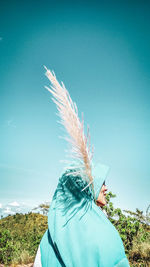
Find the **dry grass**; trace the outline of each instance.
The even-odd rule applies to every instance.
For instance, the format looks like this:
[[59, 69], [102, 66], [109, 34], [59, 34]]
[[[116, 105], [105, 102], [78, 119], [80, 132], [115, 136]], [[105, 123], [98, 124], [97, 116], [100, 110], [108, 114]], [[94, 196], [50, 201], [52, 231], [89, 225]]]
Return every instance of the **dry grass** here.
[[[16, 264], [11, 264], [10, 267], [33, 267], [33, 263], [28, 263], [30, 264], [18, 264], [20, 265]], [[0, 264], [0, 267], [5, 267], [9, 265], [6, 265]]]
[[34, 261], [34, 257], [29, 255], [29, 252], [25, 250], [23, 250], [19, 256], [19, 258], [17, 254], [15, 258], [15, 254], [14, 257], [11, 267], [12, 265], [12, 267], [19, 266], [32, 266], [31, 263], [32, 262]]
[[130, 254], [129, 254], [132, 259], [137, 260], [141, 259], [146, 261], [150, 261], [150, 243], [146, 242], [141, 242], [143, 243], [134, 243], [133, 246], [132, 250], [130, 252]]
[[129, 252], [129, 259], [131, 263], [131, 266], [136, 267], [150, 267], [150, 232], [148, 226], [147, 229], [146, 228], [144, 233], [142, 227], [140, 232], [139, 230], [138, 236], [134, 239], [133, 244], [132, 250], [130, 251]]

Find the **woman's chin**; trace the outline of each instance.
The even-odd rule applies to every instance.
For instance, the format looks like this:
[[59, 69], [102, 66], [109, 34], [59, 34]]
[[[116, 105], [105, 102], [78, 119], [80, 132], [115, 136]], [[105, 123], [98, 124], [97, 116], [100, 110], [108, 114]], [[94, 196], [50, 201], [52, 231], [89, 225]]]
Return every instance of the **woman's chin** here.
[[106, 201], [105, 201], [101, 203], [101, 207], [103, 207], [107, 204]]
[[103, 207], [107, 204], [106, 200], [101, 200], [103, 201], [97, 201], [97, 206]]

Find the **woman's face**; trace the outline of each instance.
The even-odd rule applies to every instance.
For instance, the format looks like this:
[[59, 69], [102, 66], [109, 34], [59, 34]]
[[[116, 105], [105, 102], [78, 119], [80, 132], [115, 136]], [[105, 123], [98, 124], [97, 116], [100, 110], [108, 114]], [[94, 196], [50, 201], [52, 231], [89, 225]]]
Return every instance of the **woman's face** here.
[[103, 184], [103, 185], [100, 191], [99, 195], [97, 199], [97, 205], [102, 207], [106, 205], [107, 204], [106, 200], [105, 196], [106, 198], [106, 193], [107, 189], [106, 185]]

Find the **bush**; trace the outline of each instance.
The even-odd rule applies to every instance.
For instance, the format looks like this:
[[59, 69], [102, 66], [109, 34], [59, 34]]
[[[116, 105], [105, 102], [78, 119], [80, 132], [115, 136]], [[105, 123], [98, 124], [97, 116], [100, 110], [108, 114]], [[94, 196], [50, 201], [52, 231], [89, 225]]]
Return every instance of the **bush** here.
[[38, 246], [42, 237], [44, 233], [47, 228], [47, 217], [39, 214], [30, 213], [25, 215], [21, 214], [16, 214], [12, 216], [9, 216], [0, 220], [0, 263], [5, 264], [12, 264], [10, 263], [17, 264], [28, 263], [33, 262]]
[[5, 230], [0, 230], [0, 263], [6, 263], [6, 264], [10, 263], [12, 258], [11, 258], [13, 251], [13, 245], [12, 238], [10, 232], [11, 231]]
[[[30, 212], [30, 213], [24, 215], [22, 214], [17, 214], [3, 218], [0, 221], [0, 263], [7, 264], [18, 264], [27, 264], [34, 261], [37, 249], [43, 235], [48, 226], [47, 225], [47, 216]], [[124, 244], [126, 255], [128, 256], [130, 263], [132, 267], [140, 266], [146, 267], [150, 266], [150, 232], [149, 219], [148, 212], [146, 216], [144, 216], [142, 211], [136, 210], [137, 212], [125, 211], [125, 215], [120, 208], [115, 209], [111, 200], [111, 199], [115, 197], [110, 191], [106, 196], [108, 204], [104, 208], [110, 221], [112, 222], [119, 232]]]
[[[142, 267], [150, 266], [150, 226], [148, 225], [149, 219], [148, 214], [144, 216], [142, 211], [136, 209], [136, 212], [126, 211], [125, 211], [128, 215], [126, 216], [119, 208], [115, 209], [112, 202], [110, 200], [115, 197], [110, 191], [107, 195], [107, 204], [104, 208], [110, 221], [112, 222], [119, 232], [121, 237], [124, 244], [126, 255], [127, 255], [132, 266], [144, 266]], [[136, 265], [135, 264], [136, 261]]]

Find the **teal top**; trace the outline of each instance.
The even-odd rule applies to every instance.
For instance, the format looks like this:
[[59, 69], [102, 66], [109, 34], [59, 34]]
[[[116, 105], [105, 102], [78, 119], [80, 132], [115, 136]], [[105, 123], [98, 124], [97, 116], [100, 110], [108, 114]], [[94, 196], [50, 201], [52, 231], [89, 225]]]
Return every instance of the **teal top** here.
[[[120, 267], [127, 267], [129, 264], [125, 254], [123, 244], [118, 232], [100, 208], [95, 203], [91, 187], [89, 186], [84, 190], [83, 190], [87, 184], [80, 176], [76, 177], [72, 175], [68, 175], [65, 172], [59, 180], [49, 211], [48, 218], [48, 229], [45, 233], [40, 243], [41, 259], [42, 267], [55, 267], [59, 266], [68, 267], [111, 267], [115, 266]], [[102, 179], [101, 181], [101, 187], [102, 185]]]

